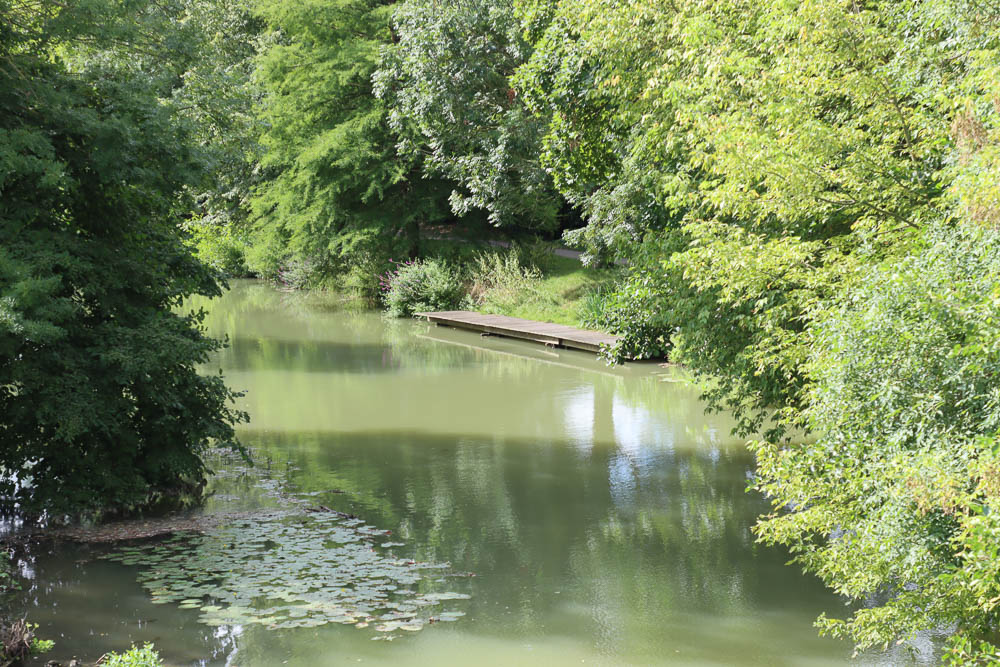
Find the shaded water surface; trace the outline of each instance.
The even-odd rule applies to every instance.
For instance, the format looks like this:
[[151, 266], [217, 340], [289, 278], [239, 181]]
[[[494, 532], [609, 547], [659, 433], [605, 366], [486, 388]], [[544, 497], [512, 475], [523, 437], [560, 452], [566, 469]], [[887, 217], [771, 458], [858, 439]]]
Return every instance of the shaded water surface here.
[[668, 371], [651, 364], [612, 369], [582, 353], [560, 351], [407, 321], [389, 323], [375, 314], [338, 311], [319, 296], [285, 294], [248, 281], [206, 307], [211, 334], [229, 337], [230, 345], [213, 363], [239, 391], [253, 422], [240, 433], [257, 454], [258, 472], [220, 480], [205, 510], [265, 508], [270, 500], [255, 474], [326, 507], [356, 515], [372, 526], [392, 531], [398, 555], [476, 574], [462, 581], [464, 617], [387, 641], [373, 641], [373, 630], [340, 625], [288, 629], [200, 623], [198, 610], [157, 604], [135, 579], [144, 567], [94, 559], [103, 549], [62, 543], [39, 549], [22, 563], [29, 580], [22, 602], [44, 636], [57, 640], [56, 656], [95, 659], [107, 649], [153, 640], [169, 664], [264, 665], [414, 664], [541, 665], [597, 664], [776, 665], [845, 664], [852, 652], [847, 644], [817, 637], [811, 621], [821, 612], [843, 609], [839, 601], [786, 563], [787, 553], [754, 544], [750, 528], [766, 503], [745, 491], [753, 460], [730, 435], [727, 418], [704, 415], [695, 389], [670, 379]]

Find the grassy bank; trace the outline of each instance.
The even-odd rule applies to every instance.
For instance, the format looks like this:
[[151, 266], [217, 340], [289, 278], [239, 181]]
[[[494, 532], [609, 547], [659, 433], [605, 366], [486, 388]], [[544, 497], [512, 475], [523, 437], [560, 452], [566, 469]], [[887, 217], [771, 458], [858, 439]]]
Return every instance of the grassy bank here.
[[581, 326], [586, 310], [595, 307], [594, 301], [600, 298], [601, 292], [609, 288], [620, 273], [620, 269], [596, 269], [583, 266], [578, 259], [552, 256], [537, 279], [529, 281], [522, 290], [513, 293], [507, 298], [490, 299], [478, 305], [473, 309], [484, 313], [499, 314], [546, 322], [576, 326]]
[[391, 315], [404, 317], [418, 311], [463, 309], [581, 327], [597, 318], [587, 316], [600, 310], [602, 296], [620, 276], [621, 268], [599, 269], [586, 267], [576, 258], [558, 256], [552, 243], [537, 242], [516, 244], [509, 248], [449, 240], [438, 240], [424, 245], [421, 260], [399, 264], [383, 275], [380, 299]]
[[[510, 247], [499, 247], [481, 239], [425, 239], [419, 248], [423, 270], [387, 256], [360, 252], [353, 261], [332, 272], [326, 262], [289, 262], [271, 275], [255, 276], [248, 270], [245, 256], [249, 249], [243, 240], [233, 237], [204, 235], [191, 241], [201, 258], [225, 274], [234, 277], [260, 277], [291, 289], [316, 289], [337, 292], [359, 307], [388, 307], [391, 313], [404, 316], [415, 310], [459, 308], [573, 326], [585, 326], [601, 308], [601, 298], [621, 275], [621, 267], [598, 269], [586, 267], [576, 258], [559, 256], [553, 243], [538, 241], [517, 242]], [[405, 295], [397, 295], [397, 309], [386, 303], [388, 285], [399, 275], [405, 275]]]

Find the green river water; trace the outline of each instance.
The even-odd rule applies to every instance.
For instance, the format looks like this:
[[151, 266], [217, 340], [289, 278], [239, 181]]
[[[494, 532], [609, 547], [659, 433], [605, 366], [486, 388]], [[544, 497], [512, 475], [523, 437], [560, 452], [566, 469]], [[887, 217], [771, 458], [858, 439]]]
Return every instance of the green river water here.
[[[787, 552], [754, 544], [751, 529], [755, 516], [768, 508], [761, 496], [746, 492], [753, 461], [722, 415], [706, 416], [696, 390], [653, 363], [610, 368], [591, 356], [423, 324], [338, 309], [322, 296], [287, 294], [253, 282], [239, 282], [222, 299], [206, 303], [210, 333], [231, 339], [210, 370], [221, 368], [253, 419], [240, 435], [256, 454], [257, 468], [220, 478], [203, 512], [264, 509], [276, 505], [274, 490], [295, 494], [301, 502], [352, 514], [403, 544], [390, 549], [401, 559], [448, 564], [447, 573], [476, 575], [445, 577], [415, 584], [422, 590], [456, 590], [462, 598], [438, 606], [465, 616], [374, 642], [375, 628], [336, 624], [288, 628], [236, 623], [205, 625], [192, 605], [158, 604], [138, 581], [147, 565], [100, 560], [108, 548], [61, 543], [39, 545], [20, 565], [28, 583], [19, 603], [58, 648], [47, 658], [95, 660], [105, 651], [152, 640], [170, 665], [533, 665], [822, 665], [851, 663], [850, 644], [818, 637], [811, 623], [820, 612], [841, 613], [844, 603], [787, 562]], [[900, 650], [857, 657], [856, 664], [897, 664], [911, 659]], [[915, 646], [925, 659], [934, 651], [928, 640]], [[326, 573], [304, 576], [322, 590]], [[232, 541], [255, 538], [238, 531]]]

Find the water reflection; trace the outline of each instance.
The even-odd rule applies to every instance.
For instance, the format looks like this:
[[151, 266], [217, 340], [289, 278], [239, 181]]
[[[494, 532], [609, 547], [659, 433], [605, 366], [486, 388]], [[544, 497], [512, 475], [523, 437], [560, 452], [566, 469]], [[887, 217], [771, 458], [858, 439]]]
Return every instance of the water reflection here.
[[[722, 416], [705, 416], [694, 389], [672, 381], [656, 366], [610, 368], [582, 353], [564, 352], [406, 321], [388, 323], [376, 315], [340, 311], [319, 297], [285, 294], [254, 283], [240, 283], [220, 301], [204, 304], [212, 334], [228, 335], [233, 345], [216, 359], [234, 389], [247, 390], [244, 407], [254, 418], [242, 436], [293, 492], [314, 493], [317, 503], [356, 515], [406, 541], [402, 555], [474, 572], [465, 619], [397, 642], [373, 642], [362, 632], [342, 627], [273, 631], [254, 626], [219, 635], [196, 623], [196, 613], [150, 605], [129, 567], [87, 560], [87, 552], [71, 546], [32, 556], [37, 573], [24, 604], [65, 652], [98, 654], [131, 641], [153, 640], [174, 664], [329, 665], [361, 661], [380, 664], [840, 664], [851, 654], [847, 644], [817, 638], [811, 622], [821, 610], [836, 610], [840, 604], [815, 581], [784, 565], [787, 553], [754, 545], [749, 529], [765, 502], [745, 490], [752, 462], [745, 449], [728, 435], [731, 424]], [[257, 503], [252, 488], [221, 489], [212, 504]], [[876, 662], [897, 656], [869, 656]]]

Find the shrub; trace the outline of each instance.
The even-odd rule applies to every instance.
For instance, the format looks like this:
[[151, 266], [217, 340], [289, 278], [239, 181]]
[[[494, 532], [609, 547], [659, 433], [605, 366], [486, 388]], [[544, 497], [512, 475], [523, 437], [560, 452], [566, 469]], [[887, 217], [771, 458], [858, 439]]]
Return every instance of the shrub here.
[[276, 282], [287, 289], [305, 289], [316, 286], [323, 276], [322, 262], [309, 258], [294, 257], [287, 260], [277, 272]]
[[322, 287], [323, 281], [333, 273], [329, 259], [322, 256], [302, 256], [279, 252], [275, 246], [254, 247], [247, 252], [247, 258], [251, 271], [257, 276], [279, 287], [295, 290]]
[[109, 653], [105, 655], [101, 662], [102, 667], [161, 667], [162, 663], [157, 653], [150, 644], [146, 644], [144, 647], [140, 648], [134, 646], [124, 653]]
[[459, 274], [446, 264], [437, 260], [426, 259], [397, 264], [395, 269], [383, 275], [382, 282], [383, 297], [387, 313], [394, 317], [406, 317], [420, 311], [432, 311], [459, 308], [465, 293]]
[[690, 329], [701, 323], [693, 317], [701, 305], [679, 278], [678, 273], [665, 263], [665, 259], [680, 248], [676, 235], [649, 234], [643, 243], [633, 247], [630, 257], [630, 266], [623, 277], [592, 300], [581, 315], [586, 326], [608, 331], [619, 336], [619, 343], [606, 352], [610, 360], [665, 358], [673, 347], [672, 339], [682, 322]]

